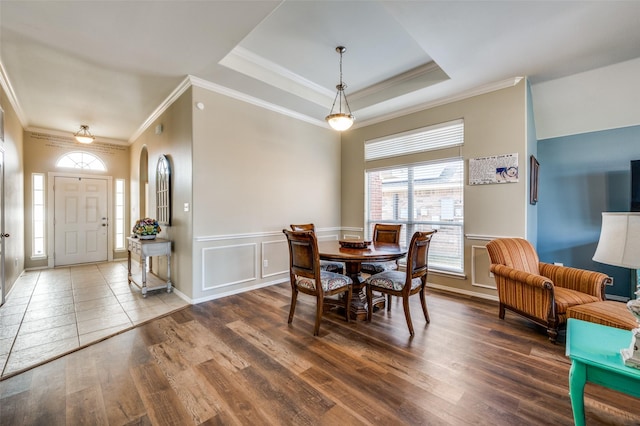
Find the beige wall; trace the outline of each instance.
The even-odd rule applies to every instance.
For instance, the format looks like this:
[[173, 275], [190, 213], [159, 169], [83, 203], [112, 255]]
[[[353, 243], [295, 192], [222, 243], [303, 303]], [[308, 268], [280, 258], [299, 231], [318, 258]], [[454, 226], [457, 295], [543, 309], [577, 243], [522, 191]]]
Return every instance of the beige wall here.
[[[32, 223], [32, 173], [45, 173], [45, 182], [48, 186], [51, 174], [64, 173], [101, 176], [110, 176], [114, 179], [124, 179], [129, 183], [129, 171], [128, 167], [129, 149], [123, 140], [120, 144], [96, 142], [87, 145], [78, 143], [71, 136], [24, 131], [24, 176], [25, 220], [27, 224]], [[81, 151], [90, 153], [97, 156], [105, 163], [106, 172], [72, 169], [60, 169], [56, 167], [56, 163], [63, 155], [76, 151]], [[47, 252], [47, 258], [31, 259], [32, 247], [32, 226], [26, 226], [25, 233], [25, 267], [29, 268], [46, 267], [52, 254]], [[48, 214], [53, 214], [53, 200], [45, 194]], [[126, 250], [114, 250], [113, 257], [118, 258], [126, 257]], [[111, 225], [110, 234], [111, 239], [116, 229]], [[115, 217], [114, 207], [112, 204], [111, 217]]]
[[[130, 147], [131, 201], [131, 228], [137, 219], [141, 218], [139, 198], [140, 157], [143, 147], [146, 147], [148, 156], [147, 169], [149, 188], [147, 212], [152, 217], [157, 217], [155, 196], [156, 186], [156, 167], [160, 155], [167, 155], [171, 166], [171, 197], [172, 201], [171, 226], [162, 226], [160, 237], [170, 239], [172, 243], [171, 278], [176, 289], [188, 298], [192, 298], [192, 181], [194, 177], [192, 171], [192, 132], [191, 89], [189, 89], [167, 108], [134, 142]], [[166, 276], [167, 265], [164, 257], [159, 257], [154, 263], [154, 270], [161, 276]], [[184, 203], [189, 203], [189, 212], [184, 211]], [[158, 134], [155, 129], [162, 124], [162, 131]]]
[[[429, 282], [437, 286], [443, 286], [463, 293], [496, 296], [496, 291], [472, 284], [472, 270], [476, 272], [476, 283], [494, 285], [488, 276], [486, 252], [483, 248], [488, 238], [498, 236], [515, 236], [526, 237], [526, 211], [528, 203], [528, 189], [527, 182], [528, 164], [526, 114], [526, 85], [524, 80], [515, 86], [426, 110], [344, 133], [342, 140], [342, 226], [355, 232], [362, 231], [364, 224], [364, 141], [430, 125], [463, 118], [465, 127], [465, 145], [460, 151], [465, 161], [465, 174], [468, 169], [468, 158], [515, 153], [519, 154], [520, 179], [518, 183], [464, 186], [465, 220], [465, 278], [430, 273]], [[422, 153], [406, 157], [406, 163], [426, 161], [434, 157], [432, 153]], [[453, 157], [459, 153], [456, 149], [449, 152]]]
[[205, 109], [199, 110], [192, 105], [194, 117], [194, 197], [193, 201], [194, 239], [194, 299], [200, 300], [284, 281], [288, 279], [288, 250], [282, 230], [293, 223], [315, 222], [320, 238], [338, 238], [340, 225], [341, 155], [339, 134], [326, 128], [313, 125], [194, 86], [193, 103], [202, 102]]
[[5, 240], [4, 252], [5, 260], [4, 268], [5, 274], [5, 294], [8, 293], [23, 270], [25, 261], [24, 254], [24, 237], [25, 222], [23, 164], [24, 157], [23, 152], [23, 129], [17, 116], [4, 91], [0, 87], [0, 104], [4, 112], [4, 140], [0, 145], [4, 153], [4, 227], [3, 232], [10, 234]]

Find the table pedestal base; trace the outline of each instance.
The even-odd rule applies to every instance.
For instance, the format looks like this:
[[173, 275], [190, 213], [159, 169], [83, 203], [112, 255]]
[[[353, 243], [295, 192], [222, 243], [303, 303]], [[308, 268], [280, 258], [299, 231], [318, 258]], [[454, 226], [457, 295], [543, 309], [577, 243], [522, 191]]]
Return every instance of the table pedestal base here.
[[[357, 294], [355, 291], [352, 297], [352, 302], [350, 308], [350, 318], [357, 320], [366, 320], [367, 310], [366, 293], [364, 289], [361, 289]], [[374, 292], [372, 299], [374, 311], [378, 309], [384, 309], [385, 305], [385, 296], [381, 294], [375, 294]]]

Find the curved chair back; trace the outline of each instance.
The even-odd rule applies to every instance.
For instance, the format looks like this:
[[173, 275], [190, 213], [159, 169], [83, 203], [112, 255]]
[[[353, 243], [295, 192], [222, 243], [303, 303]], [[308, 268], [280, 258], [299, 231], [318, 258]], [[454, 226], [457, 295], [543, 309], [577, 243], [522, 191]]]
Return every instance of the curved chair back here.
[[500, 264], [530, 273], [539, 275], [539, 258], [534, 248], [527, 240], [520, 238], [499, 238], [489, 242], [486, 246], [492, 264]]
[[[320, 262], [316, 236], [314, 232], [309, 230], [303, 231], [295, 231], [283, 230], [288, 240], [290, 259], [290, 271], [292, 282], [295, 282], [295, 276], [310, 278], [315, 280], [320, 284]], [[322, 295], [322, 286], [316, 285], [314, 289]]]
[[313, 223], [309, 223], [311, 224], [291, 224], [290, 227], [292, 231], [314, 231], [315, 233], [315, 227]]
[[402, 224], [375, 224], [374, 228], [373, 239], [374, 242], [388, 243], [399, 244], [400, 240]]
[[[436, 232], [436, 230], [425, 232], [415, 232], [412, 237], [407, 258], [407, 283], [410, 283], [412, 279], [419, 277], [426, 277], [428, 270], [428, 253], [431, 239]], [[411, 288], [410, 284], [404, 287], [408, 290]]]

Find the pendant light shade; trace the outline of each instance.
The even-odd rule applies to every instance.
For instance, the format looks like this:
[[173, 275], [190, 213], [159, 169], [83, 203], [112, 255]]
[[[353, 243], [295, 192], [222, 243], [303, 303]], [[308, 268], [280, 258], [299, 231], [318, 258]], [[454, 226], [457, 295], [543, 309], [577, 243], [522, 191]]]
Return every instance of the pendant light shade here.
[[[337, 46], [336, 50], [340, 55], [340, 83], [336, 86], [337, 92], [329, 115], [325, 118], [326, 120], [332, 128], [338, 131], [343, 131], [349, 129], [353, 124], [355, 118], [352, 114], [344, 91], [347, 86], [343, 83], [342, 76], [342, 56], [346, 49], [344, 46]], [[338, 111], [334, 112], [337, 101], [338, 105]], [[342, 106], [344, 100], [345, 109], [344, 112]]]
[[79, 142], [81, 143], [88, 144], [92, 143], [95, 139], [95, 137], [90, 133], [88, 125], [81, 125], [79, 130], [75, 133], [74, 134], [75, 139]]

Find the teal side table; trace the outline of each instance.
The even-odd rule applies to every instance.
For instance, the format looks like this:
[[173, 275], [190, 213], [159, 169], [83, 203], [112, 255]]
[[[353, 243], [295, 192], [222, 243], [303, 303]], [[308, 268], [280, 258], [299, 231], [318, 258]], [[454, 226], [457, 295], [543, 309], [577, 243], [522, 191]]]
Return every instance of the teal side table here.
[[575, 425], [580, 426], [585, 425], [584, 401], [584, 389], [586, 382], [594, 383], [640, 398], [640, 369], [625, 366], [620, 353], [620, 349], [629, 347], [632, 335], [631, 331], [606, 326], [574, 319], [568, 319], [566, 343], [566, 355], [571, 359], [572, 363], [569, 374], [569, 388]]

